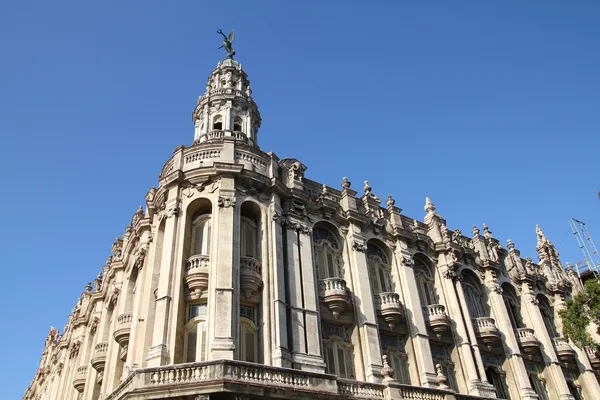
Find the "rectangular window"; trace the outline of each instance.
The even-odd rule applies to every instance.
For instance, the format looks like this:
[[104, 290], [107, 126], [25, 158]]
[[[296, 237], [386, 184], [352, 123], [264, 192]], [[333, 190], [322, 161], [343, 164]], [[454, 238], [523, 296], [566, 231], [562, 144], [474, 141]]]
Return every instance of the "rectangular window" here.
[[343, 378], [347, 378], [344, 350], [342, 348], [338, 348], [337, 350], [338, 366], [339, 376]]
[[194, 328], [188, 332], [187, 339], [187, 348], [186, 361], [189, 362], [195, 362], [196, 360], [196, 350], [197, 346], [196, 346], [198, 334], [197, 330], [197, 326], [194, 326]]

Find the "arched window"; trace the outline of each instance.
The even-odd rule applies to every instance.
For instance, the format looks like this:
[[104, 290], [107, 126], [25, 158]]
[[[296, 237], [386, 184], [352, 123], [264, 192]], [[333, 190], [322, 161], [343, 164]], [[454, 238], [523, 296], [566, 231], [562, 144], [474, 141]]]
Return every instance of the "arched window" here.
[[258, 351], [258, 327], [256, 324], [256, 308], [252, 307], [240, 306], [240, 360], [255, 363], [259, 362]]
[[400, 336], [392, 336], [384, 334], [380, 331], [380, 336], [382, 347], [382, 354], [386, 355], [389, 366], [394, 370], [394, 377], [399, 383], [406, 384], [410, 384], [410, 378], [408, 362], [408, 356], [404, 350], [405, 344], [405, 339]]
[[513, 329], [521, 328], [524, 327], [521, 317], [520, 310], [520, 303], [514, 291], [510, 286], [505, 284], [506, 285], [502, 285], [503, 292], [502, 294], [504, 301]]
[[213, 117], [213, 130], [222, 130], [223, 128], [223, 119], [221, 115], [219, 114]]
[[233, 126], [233, 130], [239, 132], [243, 131], [242, 130], [242, 121], [241, 117], [235, 117], [234, 119]]
[[545, 383], [540, 377], [539, 374], [535, 373], [529, 373], [529, 379], [531, 386], [536, 394], [538, 395], [539, 399], [540, 400], [548, 400], [548, 395]]
[[466, 302], [467, 302], [467, 307], [471, 318], [489, 317], [489, 313], [487, 303], [481, 289], [481, 285], [470, 273], [462, 273], [462, 281], [461, 281]]
[[434, 365], [440, 364], [443, 373], [448, 380], [448, 384], [454, 391], [458, 391], [458, 387], [456, 379], [455, 370], [455, 365], [451, 357], [451, 352], [452, 348], [446, 345], [440, 345], [431, 343], [431, 349]]
[[425, 306], [434, 304], [438, 304], [438, 297], [435, 288], [435, 281], [430, 268], [421, 261], [415, 260], [414, 268], [419, 298], [422, 306]]
[[324, 343], [325, 353], [326, 373], [335, 375], [342, 378], [355, 379], [353, 367], [353, 361], [352, 346], [338, 337], [332, 336]]
[[315, 227], [313, 230], [313, 240], [315, 255], [314, 259], [317, 271], [318, 278], [321, 279], [336, 277], [342, 277], [342, 273], [341, 269], [342, 263], [342, 256], [337, 239], [330, 231], [322, 227]]
[[192, 224], [193, 229], [192, 238], [193, 247], [192, 251], [192, 255], [196, 255], [200, 254], [205, 255], [210, 255], [211, 229], [211, 221], [210, 214], [205, 214], [201, 215], [194, 220]]
[[369, 243], [367, 247], [367, 254], [368, 264], [373, 292], [375, 294], [383, 293], [392, 291], [391, 278], [391, 266], [388, 258], [386, 254], [379, 246]]
[[241, 233], [240, 237], [241, 245], [241, 257], [250, 257], [258, 260], [259, 253], [258, 244], [258, 233], [257, 226], [256, 222], [251, 219], [246, 217], [241, 217]]
[[486, 371], [486, 375], [487, 379], [494, 387], [496, 392], [497, 398], [504, 399], [510, 399], [506, 385], [504, 377], [498, 370], [498, 368], [493, 366], [488, 366], [485, 371]]
[[550, 337], [553, 338], [560, 336], [557, 331], [555, 323], [554, 314], [554, 310], [545, 296], [539, 295], [537, 297], [539, 304], [539, 308], [546, 328]]
[[207, 313], [206, 308], [206, 304], [188, 304], [186, 323], [184, 328], [185, 332], [185, 343], [184, 347], [185, 361], [188, 362], [197, 362], [206, 360], [207, 334], [207, 323], [206, 319]]

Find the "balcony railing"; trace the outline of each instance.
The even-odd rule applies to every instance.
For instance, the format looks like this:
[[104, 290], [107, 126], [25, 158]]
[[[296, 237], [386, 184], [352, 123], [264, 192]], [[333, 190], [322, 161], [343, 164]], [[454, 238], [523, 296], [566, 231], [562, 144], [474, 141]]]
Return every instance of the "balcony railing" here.
[[[142, 393], [149, 398], [154, 398], [156, 394], [176, 391], [177, 395], [182, 398], [194, 395], [221, 392], [243, 392], [254, 393], [258, 390], [265, 394], [276, 393], [278, 398], [287, 399], [308, 398], [323, 399], [327, 398], [348, 399], [376, 399], [389, 400], [400, 398], [415, 400], [455, 400], [454, 393], [450, 391], [402, 385], [395, 382], [387, 384], [365, 382], [338, 378], [332, 375], [269, 366], [230, 360], [217, 360], [205, 362], [182, 364], [139, 369], [135, 369], [105, 400], [119, 400], [127, 397], [130, 392]], [[471, 399], [479, 399], [474, 395]]]
[[117, 321], [117, 325], [116, 329], [114, 333], [114, 338], [122, 349], [122, 350], [119, 356], [122, 360], [126, 355], [128, 345], [131, 328], [131, 324], [133, 319], [133, 313], [129, 312], [122, 314], [118, 316]]
[[573, 360], [576, 354], [575, 350], [571, 346], [567, 338], [561, 337], [556, 337], [552, 339], [553, 341], [556, 352], [559, 359], [564, 362], [568, 362]]
[[192, 299], [197, 299], [203, 296], [208, 288], [209, 277], [210, 257], [207, 255], [202, 255], [194, 255], [187, 259], [186, 264], [185, 281], [188, 287], [188, 290]]
[[393, 292], [383, 292], [374, 296], [374, 300], [377, 312], [386, 322], [391, 330], [394, 330], [396, 326], [404, 317], [404, 313], [399, 295]]
[[517, 328], [515, 331], [518, 342], [521, 347], [525, 353], [535, 353], [539, 350], [541, 345], [539, 341], [535, 336], [535, 331], [530, 328]]
[[490, 346], [494, 344], [499, 342], [501, 337], [501, 333], [497, 327], [494, 319], [489, 317], [480, 317], [472, 319], [475, 323], [474, 326], [477, 336], [485, 345]]
[[332, 313], [335, 319], [339, 318], [340, 314], [350, 308], [351, 304], [346, 282], [342, 278], [334, 277], [319, 280], [318, 284], [319, 292], [319, 296], [323, 302]]
[[258, 292], [263, 287], [262, 274], [262, 266], [260, 261], [251, 257], [240, 257], [240, 286], [241, 292], [246, 302], [258, 304], [259, 300]]
[[594, 348], [589, 347], [585, 347], [586, 354], [593, 368], [597, 370], [600, 370], [600, 357], [596, 349]]
[[446, 313], [444, 305], [435, 304], [424, 306], [424, 314], [427, 325], [432, 329], [438, 338], [441, 338], [445, 332], [449, 330], [451, 326], [451, 321]]
[[79, 366], [76, 372], [75, 378], [73, 382], [73, 385], [78, 392], [82, 393], [84, 389], [86, 381], [88, 367], [86, 366]]
[[101, 372], [104, 370], [108, 348], [108, 342], [102, 342], [95, 345], [94, 350], [93, 356], [91, 360], [91, 365], [96, 371]]

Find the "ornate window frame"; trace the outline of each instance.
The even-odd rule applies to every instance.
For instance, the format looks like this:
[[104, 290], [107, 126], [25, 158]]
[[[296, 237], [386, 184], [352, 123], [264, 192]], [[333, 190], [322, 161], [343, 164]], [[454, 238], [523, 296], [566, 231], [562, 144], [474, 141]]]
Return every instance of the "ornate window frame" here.
[[393, 290], [391, 269], [391, 264], [385, 251], [379, 246], [368, 242], [367, 249], [367, 261], [373, 294], [377, 294], [387, 292], [392, 292]]
[[339, 245], [338, 239], [326, 227], [317, 226], [313, 231], [314, 260], [318, 278], [318, 279], [335, 278], [333, 277], [342, 278], [343, 276], [342, 263], [342, 252]]

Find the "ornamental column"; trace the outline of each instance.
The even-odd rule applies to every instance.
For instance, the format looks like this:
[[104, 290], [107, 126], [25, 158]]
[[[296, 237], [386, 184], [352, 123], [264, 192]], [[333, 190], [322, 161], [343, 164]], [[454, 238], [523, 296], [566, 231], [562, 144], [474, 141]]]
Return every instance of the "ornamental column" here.
[[235, 355], [239, 309], [239, 305], [237, 289], [239, 285], [239, 233], [240, 225], [235, 219], [235, 208], [236, 204], [235, 181], [232, 176], [222, 176], [218, 200], [218, 209], [213, 226], [216, 231], [216, 262], [212, 263], [210, 272], [212, 288], [209, 292], [209, 303], [211, 319], [214, 323], [210, 325], [212, 329], [210, 336], [210, 345], [211, 353], [208, 359], [234, 359]]
[[523, 293], [521, 303], [525, 312], [523, 314], [529, 317], [530, 326], [534, 329], [536, 337], [542, 344], [540, 350], [549, 375], [545, 378], [549, 384], [549, 392], [557, 394], [561, 400], [574, 399], [569, 390], [557, 356], [554, 347], [554, 343], [547, 330], [540, 310], [538, 306], [538, 301], [529, 286], [528, 281], [521, 283], [521, 293]]
[[453, 252], [450, 246], [450, 239], [445, 226], [445, 222], [440, 215], [435, 212], [435, 206], [428, 197], [426, 199], [426, 204], [424, 208], [427, 213], [424, 219], [425, 224], [428, 226], [427, 235], [432, 239], [436, 246], [445, 249], [438, 253], [438, 262], [437, 269], [441, 276], [441, 286], [445, 297], [447, 301], [447, 311], [449, 316], [454, 323], [455, 329], [453, 333], [455, 344], [459, 353], [459, 357], [466, 381], [466, 388], [471, 395], [480, 395], [479, 387], [480, 381], [471, 349], [471, 345], [466, 325], [467, 321], [459, 299], [456, 282], [457, 276], [455, 270], [455, 260]]
[[498, 328], [505, 335], [502, 344], [508, 367], [509, 376], [512, 383], [507, 385], [511, 397], [519, 397], [524, 400], [537, 400], [538, 396], [531, 386], [518, 342], [514, 332], [514, 328], [511, 323], [509, 316], [509, 312], [506, 308], [502, 294], [502, 290], [495, 280], [490, 271], [486, 272], [486, 286], [490, 289], [488, 293], [492, 314]]
[[164, 218], [166, 218], [163, 242], [162, 254], [160, 256], [160, 271], [156, 296], [155, 317], [152, 340], [152, 345], [146, 357], [147, 365], [151, 367], [169, 364], [172, 360], [168, 350], [169, 318], [171, 312], [172, 306], [173, 266], [174, 252], [176, 245], [176, 233], [179, 222], [179, 191], [178, 187], [174, 187], [169, 190], [167, 198], [172, 199], [166, 202], [166, 210]]

